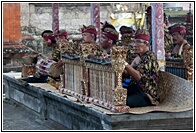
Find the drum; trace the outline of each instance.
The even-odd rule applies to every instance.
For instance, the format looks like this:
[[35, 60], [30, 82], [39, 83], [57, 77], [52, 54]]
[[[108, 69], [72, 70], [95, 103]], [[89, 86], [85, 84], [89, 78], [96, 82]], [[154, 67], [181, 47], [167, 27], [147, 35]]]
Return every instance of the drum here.
[[36, 72], [36, 68], [35, 65], [37, 61], [37, 59], [29, 56], [28, 54], [27, 56], [23, 56], [22, 59], [22, 65], [23, 63], [22, 68], [22, 75], [20, 76], [27, 78], [25, 77], [34, 76]]
[[57, 69], [56, 70], [55, 65], [57, 62], [55, 62], [55, 61], [42, 58], [40, 59], [39, 59], [36, 65], [37, 71], [43, 75], [48, 75], [54, 78], [58, 78], [63, 71], [63, 67]]

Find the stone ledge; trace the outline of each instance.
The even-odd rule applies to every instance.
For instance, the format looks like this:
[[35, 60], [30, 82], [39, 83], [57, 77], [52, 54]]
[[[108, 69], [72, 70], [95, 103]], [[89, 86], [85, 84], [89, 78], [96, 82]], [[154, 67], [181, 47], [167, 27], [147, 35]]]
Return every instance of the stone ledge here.
[[28, 108], [36, 112], [42, 117], [46, 119], [52, 120], [64, 126], [69, 129], [74, 130], [193, 130], [193, 111], [191, 110], [183, 112], [172, 113], [164, 112], [155, 112], [138, 115], [134, 114], [124, 113], [108, 113], [92, 106], [86, 105], [70, 99], [56, 93], [48, 91], [44, 88], [36, 87], [31, 85], [29, 86], [22, 86], [18, 83], [16, 79], [5, 75], [3, 75], [3, 79], [5, 90], [5, 94], [6, 98], [17, 101], [17, 103], [24, 105]]
[[10, 67], [7, 66], [3, 66], [3, 73], [12, 72], [10, 71], [21, 72], [22, 70], [22, 66], [8, 66]]

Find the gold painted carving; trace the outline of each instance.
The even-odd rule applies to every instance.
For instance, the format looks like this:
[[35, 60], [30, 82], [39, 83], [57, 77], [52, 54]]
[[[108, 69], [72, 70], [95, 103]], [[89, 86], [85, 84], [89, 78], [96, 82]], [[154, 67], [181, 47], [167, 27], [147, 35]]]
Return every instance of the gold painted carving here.
[[118, 83], [117, 86], [114, 91], [114, 99], [115, 105], [126, 105], [126, 102], [127, 90], [122, 87], [122, 72], [123, 72], [125, 68], [126, 56], [128, 50], [127, 47], [121, 46], [116, 46], [112, 48], [111, 59], [112, 67], [116, 73], [117, 75], [117, 79]]
[[185, 48], [183, 52], [183, 58], [184, 64], [187, 70], [187, 80], [188, 80], [192, 81], [193, 79], [193, 47], [192, 46], [189, 46], [185, 47]]

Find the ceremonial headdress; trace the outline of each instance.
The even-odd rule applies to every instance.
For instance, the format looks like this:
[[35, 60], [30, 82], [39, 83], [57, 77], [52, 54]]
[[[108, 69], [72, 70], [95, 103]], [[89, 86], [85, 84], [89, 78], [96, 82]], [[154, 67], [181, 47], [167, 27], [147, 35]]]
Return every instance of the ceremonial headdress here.
[[96, 27], [93, 25], [85, 26], [84, 24], [82, 29], [81, 27], [82, 34], [83, 33], [89, 33], [97, 35]]
[[53, 33], [53, 31], [49, 30], [44, 30], [41, 35], [42, 37], [50, 35], [54, 34]]
[[121, 26], [119, 30], [121, 34], [121, 35], [126, 34], [134, 34], [134, 32], [135, 32], [133, 28], [125, 26]]
[[148, 31], [144, 29], [141, 29], [137, 30], [137, 31], [135, 35], [135, 39], [141, 39], [147, 41], [151, 40], [150, 39], [150, 35]]
[[104, 35], [113, 40], [118, 40], [118, 34], [119, 34], [116, 30], [114, 26], [110, 24], [106, 21], [103, 23], [101, 21], [102, 26], [101, 30]]
[[55, 36], [55, 37], [60, 36], [64, 36], [67, 40], [69, 37], [68, 36], [68, 32], [67, 34], [66, 30], [62, 29], [63, 30], [59, 30]]
[[179, 32], [181, 34], [185, 34], [186, 32], [186, 27], [182, 25], [178, 24], [176, 24], [168, 28], [169, 29], [169, 33], [172, 34], [175, 32]]
[[55, 36], [53, 35], [48, 35], [50, 36], [45, 36], [43, 37], [45, 41], [47, 41], [49, 43], [56, 43]]
[[45, 41], [47, 41], [49, 43], [56, 43], [55, 36], [53, 35], [53, 31], [49, 30], [44, 30], [46, 31], [43, 31], [41, 35]]

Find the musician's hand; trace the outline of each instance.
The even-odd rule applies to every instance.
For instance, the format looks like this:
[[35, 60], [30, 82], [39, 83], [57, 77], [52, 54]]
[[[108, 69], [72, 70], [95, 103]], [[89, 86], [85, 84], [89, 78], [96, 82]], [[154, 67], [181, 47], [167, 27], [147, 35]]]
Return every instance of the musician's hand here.
[[60, 60], [55, 64], [55, 68], [59, 68], [63, 66], [63, 62], [64, 61]]
[[129, 75], [125, 69], [122, 74], [122, 78], [125, 78], [129, 76]]
[[51, 55], [49, 58], [49, 60], [53, 60], [54, 59]]
[[104, 58], [108, 58], [110, 56], [106, 53], [103, 53], [102, 56]]
[[43, 58], [42, 54], [41, 56], [40, 54], [37, 59], [39, 60]]

